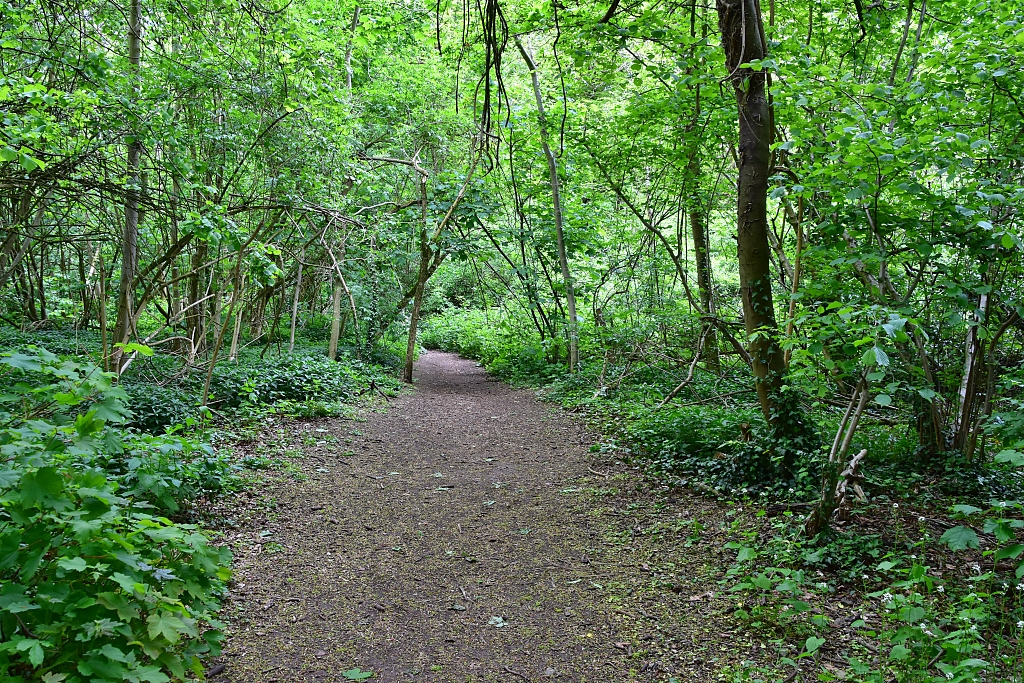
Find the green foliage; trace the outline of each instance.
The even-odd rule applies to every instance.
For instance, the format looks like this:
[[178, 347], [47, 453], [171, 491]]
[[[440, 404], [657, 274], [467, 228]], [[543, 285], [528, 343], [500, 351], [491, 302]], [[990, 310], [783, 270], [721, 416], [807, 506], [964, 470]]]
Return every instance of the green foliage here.
[[[125, 450], [116, 428], [130, 418], [123, 391], [111, 385], [112, 375], [40, 350], [35, 354], [7, 353], [0, 356], [4, 393], [0, 424], [0, 675], [13, 683], [39, 679], [75, 682], [136, 680], [157, 683], [203, 671], [199, 657], [219, 650], [220, 635], [214, 616], [230, 573], [228, 549], [211, 546], [200, 529], [146, 513], [145, 496], [175, 507], [188, 492], [142, 483], [144, 476], [161, 476], [160, 468], [110, 476], [100, 465], [122, 456]], [[156, 445], [141, 436], [130, 450]], [[123, 490], [134, 480], [136, 491]]]

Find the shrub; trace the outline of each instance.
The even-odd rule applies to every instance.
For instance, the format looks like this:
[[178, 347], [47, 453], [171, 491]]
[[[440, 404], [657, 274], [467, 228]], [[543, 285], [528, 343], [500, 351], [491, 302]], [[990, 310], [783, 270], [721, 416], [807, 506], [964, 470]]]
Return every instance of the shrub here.
[[229, 573], [228, 549], [211, 547], [201, 530], [146, 513], [148, 505], [121, 491], [119, 481], [97, 465], [125, 451], [116, 427], [129, 420], [124, 391], [112, 385], [113, 376], [87, 364], [64, 361], [41, 349], [31, 353], [0, 354], [0, 564], [0, 678], [15, 683], [39, 680], [72, 683], [122, 681], [164, 682], [202, 671], [199, 655], [217, 651], [221, 636], [213, 616]]

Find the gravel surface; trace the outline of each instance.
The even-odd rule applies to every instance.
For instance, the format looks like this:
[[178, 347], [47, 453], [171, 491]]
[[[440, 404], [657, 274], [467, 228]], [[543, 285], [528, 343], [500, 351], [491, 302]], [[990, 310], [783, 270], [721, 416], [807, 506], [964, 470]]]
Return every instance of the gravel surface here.
[[[267, 472], [254, 489], [234, 502], [238, 526], [225, 534], [236, 556], [235, 577], [226, 613], [229, 636], [215, 681], [347, 681], [372, 671], [371, 681], [569, 681], [588, 682], [717, 680], [716, 672], [754, 646], [723, 630], [722, 604], [716, 604], [715, 561], [699, 539], [722, 524], [723, 512], [702, 499], [645, 481], [636, 470], [588, 452], [595, 439], [570, 416], [487, 376], [477, 364], [450, 354], [428, 351], [418, 362], [415, 388], [357, 420], [335, 419], [291, 423], [275, 443], [294, 442], [292, 473]], [[257, 454], [276, 449], [269, 439], [239, 446]]]

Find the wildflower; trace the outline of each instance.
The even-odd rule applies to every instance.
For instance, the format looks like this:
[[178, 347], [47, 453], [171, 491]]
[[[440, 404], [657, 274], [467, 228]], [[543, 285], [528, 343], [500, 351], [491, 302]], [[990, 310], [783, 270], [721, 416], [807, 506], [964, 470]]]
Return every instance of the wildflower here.
[[894, 509], [898, 509], [899, 507], [898, 503], [894, 503], [893, 506]]
[[1024, 620], [1019, 620], [1016, 625], [1018, 629], [1019, 628], [1024, 629]]
[[923, 629], [923, 631], [926, 635], [930, 637], [934, 637], [934, 633], [927, 629]]
[[978, 625], [972, 624], [970, 628], [970, 631], [975, 632], [977, 631], [977, 626]]
[[790, 493], [794, 493], [794, 489], [793, 488], [789, 488], [788, 491]]
[[946, 671], [948, 672], [945, 672], [946, 678], [950, 680], [954, 678], [954, 674], [950, 671]]
[[862, 576], [863, 580], [868, 580], [869, 578], [870, 577], [866, 574], [865, 574], [863, 575]]
[[935, 589], [940, 593], [944, 593], [944, 586], [940, 585]]
[[1017, 590], [1020, 591], [1024, 591], [1024, 583], [1019, 583], [1016, 587]]
[[920, 523], [924, 523], [926, 521], [925, 518], [926, 517], [920, 516], [919, 515], [918, 520]]
[[893, 595], [890, 593], [886, 592], [886, 593], [882, 595], [881, 601], [884, 603], [888, 603], [893, 601]]
[[825, 582], [819, 582], [817, 585], [819, 589], [820, 589], [824, 590], [828, 588], [828, 584]]

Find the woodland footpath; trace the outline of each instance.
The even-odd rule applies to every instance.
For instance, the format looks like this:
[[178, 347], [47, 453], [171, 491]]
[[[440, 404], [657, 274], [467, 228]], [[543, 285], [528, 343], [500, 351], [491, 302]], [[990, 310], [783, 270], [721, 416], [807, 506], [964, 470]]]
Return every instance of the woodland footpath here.
[[[1024, 675], [1024, 119], [1024, 4], [1019, 0], [634, 1], [422, 0], [13, 0], [0, 4], [0, 677], [18, 683], [198, 680], [270, 667], [306, 672], [309, 647], [344, 681], [403, 675], [541, 677], [550, 668], [581, 679], [592, 652], [623, 680], [1019, 681]], [[413, 522], [401, 500], [422, 501], [428, 489], [383, 479], [459, 452], [467, 491], [507, 465], [549, 512], [510, 507], [495, 518], [532, 530], [514, 541], [474, 525], [486, 511], [437, 484], [429, 525], [454, 555], [500, 544], [508, 556], [498, 575], [514, 596], [539, 598], [532, 623], [502, 602], [477, 654], [487, 671], [470, 670], [466, 640], [433, 642], [410, 664], [386, 653], [399, 605], [437, 620], [438, 595], [389, 578], [416, 544], [355, 525], [380, 504], [398, 533]], [[449, 441], [496, 415], [505, 446], [553, 443], [530, 419], [549, 414], [523, 391], [562, 409], [570, 440], [538, 461], [515, 449], [478, 458], [495, 444]], [[380, 578], [377, 617], [351, 605], [307, 603], [338, 537], [354, 549], [334, 594], [352, 596], [368, 575]], [[594, 633], [595, 645], [530, 660], [503, 648], [557, 631], [544, 605], [570, 604], [566, 633]], [[538, 597], [510, 567], [540, 566], [534, 541], [551, 533], [553, 593]], [[428, 450], [410, 442], [401, 415], [436, 424], [428, 405], [451, 418]], [[347, 512], [327, 516], [304, 502], [335, 480], [330, 494]], [[380, 438], [366, 459], [343, 448], [356, 430]], [[614, 571], [605, 583], [578, 569], [591, 550]], [[330, 615], [333, 649], [311, 640], [318, 613]], [[452, 625], [476, 624], [469, 586]], [[442, 388], [449, 373], [466, 397], [461, 413]], [[546, 470], [565, 485], [564, 507], [544, 485]], [[438, 350], [478, 362], [492, 379], [458, 370], [469, 367]], [[586, 425], [590, 455], [582, 453], [570, 425]], [[296, 655], [265, 650], [290, 635]], [[442, 558], [422, 553], [422, 566], [439, 575]], [[374, 494], [358, 507], [354, 480]], [[249, 594], [267, 607], [262, 630]], [[345, 480], [344, 468], [374, 476]]]

